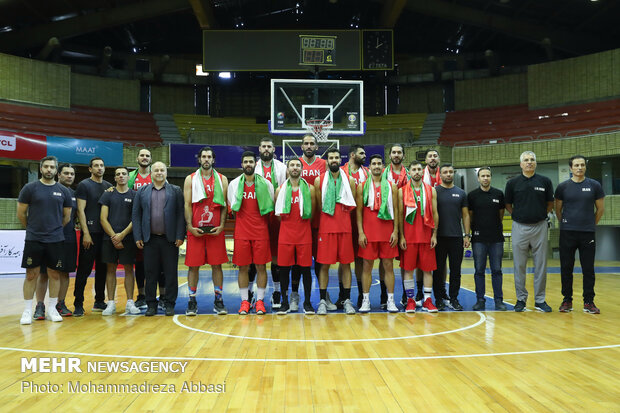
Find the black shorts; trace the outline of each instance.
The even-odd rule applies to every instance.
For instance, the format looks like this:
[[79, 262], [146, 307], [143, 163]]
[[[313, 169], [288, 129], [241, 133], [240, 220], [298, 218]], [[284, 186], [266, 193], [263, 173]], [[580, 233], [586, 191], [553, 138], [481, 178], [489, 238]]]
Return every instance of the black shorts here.
[[64, 252], [63, 267], [59, 271], [67, 273], [71, 273], [76, 271], [77, 263], [77, 242], [63, 242], [63, 254]]
[[123, 242], [124, 248], [119, 250], [115, 248], [111, 240], [103, 240], [101, 256], [102, 262], [106, 263], [128, 265], [133, 265], [135, 261], [137, 247], [132, 238], [122, 240]]
[[47, 243], [36, 241], [30, 241], [26, 240], [23, 253], [22, 268], [33, 268], [43, 266], [56, 270], [61, 271], [64, 264], [64, 253], [63, 251], [64, 245], [63, 241]]

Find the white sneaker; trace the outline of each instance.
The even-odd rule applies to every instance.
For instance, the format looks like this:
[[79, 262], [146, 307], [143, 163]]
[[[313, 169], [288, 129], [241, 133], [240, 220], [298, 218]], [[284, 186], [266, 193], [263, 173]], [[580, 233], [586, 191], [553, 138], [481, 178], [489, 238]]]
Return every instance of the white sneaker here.
[[290, 298], [290, 311], [293, 312], [297, 312], [299, 309], [299, 299], [300, 301], [299, 293], [295, 292], [292, 292]]
[[370, 312], [371, 308], [370, 302], [369, 299], [365, 298], [364, 298], [360, 307], [358, 310], [361, 313], [366, 313]]
[[62, 316], [60, 315], [55, 307], [56, 306], [49, 306], [52, 308], [48, 308], [46, 319], [50, 320], [54, 322], [62, 322], [63, 320]]
[[107, 316], [114, 315], [116, 312], [116, 307], [115, 303], [108, 303], [106, 308], [102, 313], [103, 316]]
[[346, 299], [343, 304], [344, 310], [347, 315], [351, 315], [356, 313], [356, 311], [350, 300], [351, 299]]
[[327, 308], [328, 311], [335, 311], [337, 310], [337, 306], [334, 304], [332, 302], [330, 298], [329, 294], [326, 294], [326, 299], [325, 301]]
[[326, 315], [328, 310], [326, 300], [320, 300], [316, 314], [319, 315]]
[[126, 306], [126, 313], [129, 314], [134, 314], [132, 315], [140, 314], [141, 312], [139, 308], [137, 308], [133, 300], [128, 300]]
[[20, 322], [21, 325], [30, 325], [32, 322], [32, 310], [24, 310], [21, 317]]
[[387, 304], [387, 311], [391, 313], [395, 313], [399, 312], [399, 310], [395, 303], [393, 299], [388, 299]]

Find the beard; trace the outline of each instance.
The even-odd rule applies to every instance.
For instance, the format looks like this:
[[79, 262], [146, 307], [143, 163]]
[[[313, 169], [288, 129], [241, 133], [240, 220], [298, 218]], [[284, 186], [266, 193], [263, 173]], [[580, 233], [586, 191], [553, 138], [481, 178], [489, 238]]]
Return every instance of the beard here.
[[212, 168], [212, 164], [208, 163], [209, 162], [204, 162], [201, 166], [201, 167], [203, 170], [207, 170], [207, 171], [211, 169]]
[[307, 148], [309, 149], [304, 150], [304, 154], [307, 158], [311, 158], [315, 155], [316, 151], [315, 149], [311, 149]]
[[331, 172], [335, 173], [336, 171], [337, 173], [340, 168], [340, 165], [334, 162], [334, 163], [329, 164], [329, 168]]
[[254, 173], [254, 167], [248, 166], [243, 169], [244, 174], [247, 176], [252, 176]]
[[391, 158], [391, 163], [395, 165], [400, 165], [402, 163], [402, 159], [401, 157]]
[[300, 177], [301, 176], [301, 172], [300, 170], [290, 171], [289, 169], [289, 176], [292, 178], [296, 179]]
[[270, 161], [274, 158], [274, 154], [270, 152], [267, 151], [260, 153], [260, 157], [262, 161], [266, 162]]

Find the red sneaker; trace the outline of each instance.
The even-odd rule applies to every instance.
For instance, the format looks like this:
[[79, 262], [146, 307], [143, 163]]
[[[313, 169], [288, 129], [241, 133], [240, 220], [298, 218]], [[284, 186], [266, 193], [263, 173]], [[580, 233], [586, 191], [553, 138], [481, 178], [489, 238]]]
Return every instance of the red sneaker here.
[[406, 313], [415, 313], [416, 303], [414, 299], [408, 297], [405, 310]]
[[600, 310], [596, 307], [594, 303], [593, 302], [591, 303], [584, 303], [584, 307], [583, 311], [587, 313], [594, 314], [600, 314]]
[[263, 300], [257, 300], [255, 304], [255, 306], [256, 314], [261, 315], [266, 313], [266, 309]]
[[241, 303], [241, 306], [238, 313], [240, 314], [238, 315], [246, 315], [249, 313], [250, 309], [250, 305], [249, 301], [245, 300], [244, 299]]
[[422, 306], [422, 310], [425, 311], [432, 313], [438, 312], [437, 308], [435, 306], [432, 302], [431, 298], [429, 297], [425, 299], [424, 302]]
[[573, 310], [572, 301], [568, 301], [564, 300], [561, 305], [559, 309], [559, 312], [569, 312]]

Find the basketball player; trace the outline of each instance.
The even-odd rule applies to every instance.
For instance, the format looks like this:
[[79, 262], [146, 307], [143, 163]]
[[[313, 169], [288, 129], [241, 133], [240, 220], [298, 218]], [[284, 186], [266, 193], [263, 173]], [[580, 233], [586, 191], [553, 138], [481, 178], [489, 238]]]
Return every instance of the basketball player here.
[[[138, 168], [130, 173], [129, 176], [128, 187], [136, 191], [142, 186], [147, 185], [152, 183], [151, 176], [151, 170], [152, 156], [150, 150], [144, 148], [139, 150], [136, 160], [138, 164]], [[138, 249], [136, 254], [135, 269], [135, 277], [138, 293], [135, 305], [139, 308], [146, 308], [145, 294], [144, 289], [145, 284], [144, 265], [143, 250]], [[163, 288], [165, 291], [163, 277], [160, 277], [160, 296], [164, 296]]]
[[[262, 176], [272, 183], [275, 191], [279, 186], [283, 184], [287, 177], [287, 167], [280, 161], [274, 158], [275, 148], [272, 138], [266, 137], [260, 140], [259, 149], [259, 154], [260, 158], [256, 164], [255, 173]], [[271, 270], [274, 291], [271, 298], [272, 308], [276, 309], [280, 308], [281, 296], [281, 291], [279, 272], [279, 268], [277, 264], [278, 239], [280, 223], [279, 219], [274, 214], [270, 214], [269, 225], [271, 248], [272, 255]]]
[[26, 276], [24, 280], [23, 291], [25, 303], [25, 308], [19, 323], [23, 325], [32, 323], [32, 301], [37, 284], [41, 265], [46, 265], [49, 278], [48, 318], [58, 323], [63, 320], [56, 308], [59, 285], [59, 271], [63, 269], [63, 262], [64, 254], [62, 250], [64, 242], [63, 226], [69, 222], [72, 206], [71, 194], [68, 189], [54, 180], [57, 169], [57, 158], [49, 155], [40, 161], [41, 178], [37, 181], [31, 182], [25, 185], [20, 192], [17, 207], [17, 217], [26, 229], [25, 244], [23, 254], [22, 267], [26, 269]]
[[[369, 173], [367, 168], [363, 166], [366, 160], [366, 155], [364, 146], [359, 144], [350, 145], [349, 152], [349, 160], [342, 168], [348, 176], [354, 179], [356, 187], [357, 188], [368, 180]], [[362, 283], [363, 263], [364, 260], [358, 256], [358, 239], [357, 214], [355, 209], [351, 213], [352, 241], [354, 250], [355, 262], [355, 272], [358, 290], [358, 298], [357, 303], [359, 308], [361, 305], [363, 293]], [[342, 281], [342, 269], [339, 267], [339, 296], [336, 304], [339, 309], [343, 308], [343, 300], [344, 289]]]
[[353, 178], [348, 177], [340, 167], [341, 157], [339, 150], [335, 148], [330, 148], [325, 153], [329, 170], [316, 179], [314, 185], [317, 193], [318, 207], [321, 216], [318, 234], [317, 261], [322, 264], [319, 277], [320, 301], [316, 314], [323, 315], [327, 314], [327, 288], [329, 277], [329, 268], [331, 264], [341, 263], [343, 273], [344, 299], [343, 307], [346, 314], [355, 314], [355, 309], [350, 300], [351, 272], [350, 264], [354, 259], [350, 213], [356, 206], [354, 197], [355, 185]]
[[281, 220], [278, 248], [278, 255], [280, 262], [280, 280], [282, 287], [282, 305], [278, 310], [277, 314], [286, 314], [289, 310], [288, 293], [289, 273], [292, 265], [296, 265], [301, 270], [304, 284], [304, 314], [314, 314], [314, 309], [310, 301], [311, 295], [311, 286], [312, 282], [310, 268], [312, 264], [312, 240], [311, 225], [312, 215], [316, 209], [315, 188], [302, 179], [300, 179], [303, 165], [299, 159], [291, 159], [288, 163], [287, 170], [290, 177], [284, 184], [277, 189], [275, 194], [276, 200], [275, 213]]
[[[74, 167], [70, 164], [63, 164], [59, 166], [58, 175], [58, 183], [66, 187], [72, 195], [72, 206], [70, 220], [63, 228], [63, 231], [65, 239], [62, 250], [64, 253], [62, 269], [59, 269], [59, 280], [58, 301], [56, 308], [59, 314], [63, 317], [68, 317], [72, 316], [72, 312], [66, 307], [65, 299], [69, 283], [69, 273], [75, 271], [77, 259], [77, 243], [75, 229], [75, 219], [77, 207], [74, 191], [69, 187], [74, 183], [75, 174]], [[37, 283], [36, 292], [37, 304], [35, 308], [34, 319], [39, 320], [45, 319], [45, 308], [44, 301], [48, 285], [47, 267], [43, 264]]]
[[[324, 173], [327, 169], [327, 164], [325, 160], [320, 158], [316, 154], [318, 147], [316, 139], [312, 134], [303, 135], [301, 147], [303, 154], [300, 159], [303, 165], [302, 172], [302, 177], [309, 185], [313, 186], [317, 177]], [[315, 274], [318, 281], [319, 278], [321, 264], [316, 261], [318, 240], [318, 234], [320, 214], [315, 213], [312, 222], [312, 249], [315, 260]], [[299, 302], [299, 297], [297, 293], [301, 273], [293, 266], [292, 275], [291, 311], [295, 309], [295, 301]], [[329, 311], [334, 311], [338, 308], [332, 302], [328, 294], [326, 294], [326, 303]]]
[[[388, 181], [395, 184], [399, 189], [406, 185], [409, 179], [407, 169], [403, 164], [405, 154], [405, 150], [402, 144], [392, 144], [390, 148], [390, 159], [389, 172], [387, 176]], [[387, 290], [384, 279], [385, 274], [382, 266], [379, 266], [379, 270], [381, 294], [380, 299], [381, 309], [387, 309]], [[401, 268], [401, 273], [402, 295], [401, 302], [405, 307], [406, 303], [406, 296], [405, 294], [403, 273]]]
[[370, 168], [371, 178], [358, 186], [356, 202], [357, 222], [359, 237], [359, 255], [363, 260], [363, 299], [359, 311], [365, 313], [371, 310], [369, 294], [372, 269], [376, 259], [380, 259], [380, 265], [384, 268], [385, 280], [387, 287], [387, 300], [386, 307], [389, 312], [399, 312], [394, 302], [394, 283], [393, 260], [399, 254], [397, 246], [398, 242], [398, 187], [387, 180], [387, 173], [383, 174], [384, 168], [383, 158], [379, 155], [373, 155], [370, 159]]
[[267, 281], [266, 265], [271, 259], [268, 222], [270, 213], [274, 211], [274, 192], [272, 183], [259, 175], [255, 174], [255, 154], [250, 151], [245, 151], [242, 155], [242, 164], [243, 174], [231, 181], [227, 195], [229, 206], [236, 215], [236, 219], [234, 235], [234, 246], [233, 263], [239, 267], [238, 278], [239, 289], [242, 301], [239, 311], [240, 315], [248, 314], [250, 310], [250, 303], [248, 299], [248, 270], [251, 263], [255, 264], [257, 271], [257, 300], [255, 304], [256, 314], [266, 314], [266, 309], [264, 303], [264, 299]]
[[103, 238], [102, 255], [102, 261], [107, 264], [107, 276], [106, 280], [108, 297], [106, 309], [101, 314], [105, 316], [114, 315], [116, 311], [116, 307], [114, 299], [116, 290], [116, 269], [118, 264], [123, 265], [125, 273], [124, 284], [127, 298], [126, 309], [126, 314], [139, 314], [140, 310], [135, 305], [133, 299], [134, 279], [133, 268], [137, 247], [133, 241], [132, 226], [132, 215], [133, 201], [137, 192], [128, 188], [128, 170], [124, 167], [120, 167], [115, 170], [115, 179], [116, 185], [113, 192], [104, 192], [99, 201], [101, 205], [101, 225], [105, 233]]
[[107, 267], [101, 259], [102, 242], [104, 233], [100, 223], [101, 206], [99, 200], [104, 191], [113, 186], [103, 179], [105, 168], [103, 158], [95, 157], [90, 160], [89, 169], [91, 176], [78, 184], [75, 194], [77, 199], [77, 214], [80, 222], [81, 232], [81, 239], [74, 291], [74, 316], [84, 316], [84, 310], [83, 306], [85, 286], [95, 263], [95, 301], [92, 312], [101, 312], [106, 309], [105, 298], [105, 291]]
[[214, 169], [215, 159], [215, 154], [212, 148], [205, 146], [199, 150], [197, 157], [200, 168], [185, 179], [184, 186], [184, 210], [187, 227], [187, 241], [185, 263], [188, 267], [188, 281], [189, 299], [185, 315], [192, 316], [197, 315], [197, 306], [196, 295], [200, 266], [207, 264], [211, 266], [212, 279], [215, 297], [213, 312], [222, 315], [227, 314], [222, 295], [223, 287], [223, 275], [222, 264], [229, 262], [226, 250], [224, 228], [226, 220], [226, 201], [228, 186], [228, 179]]
[[433, 305], [431, 297], [433, 282], [432, 271], [436, 269], [436, 259], [434, 249], [437, 243], [437, 235], [436, 231], [439, 220], [437, 210], [437, 198], [435, 189], [423, 181], [423, 169], [420, 161], [412, 161], [409, 167], [409, 175], [411, 179], [407, 185], [399, 189], [399, 197], [403, 214], [403, 219], [399, 221], [400, 227], [400, 241], [401, 255], [400, 264], [404, 271], [404, 282], [407, 299], [405, 311], [409, 313], [415, 312], [416, 304], [414, 297], [414, 290], [413, 271], [417, 268], [423, 273], [423, 296], [422, 311], [437, 312], [437, 308]]

